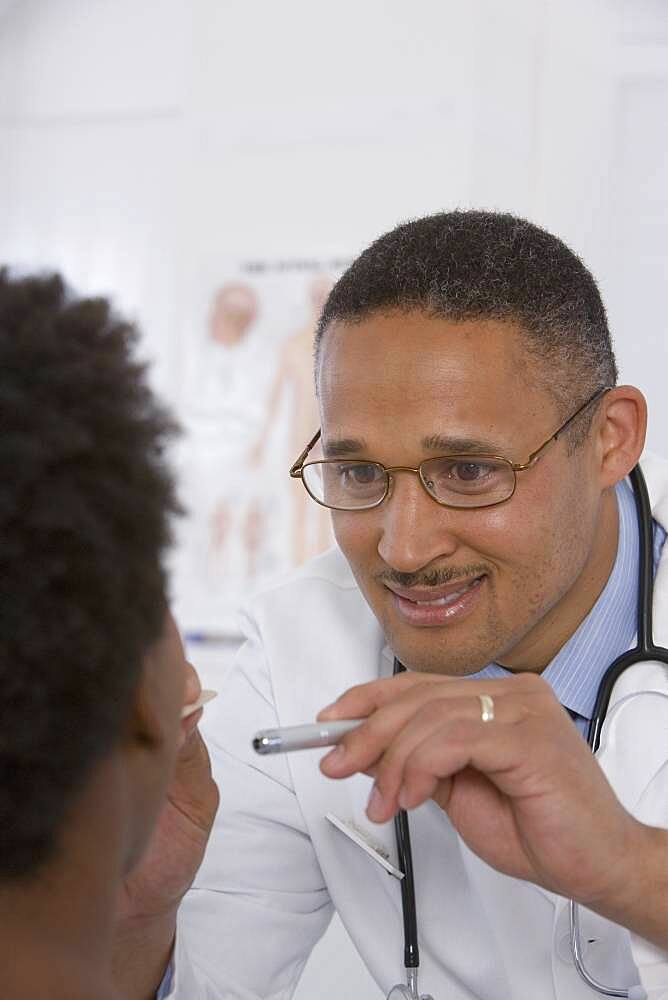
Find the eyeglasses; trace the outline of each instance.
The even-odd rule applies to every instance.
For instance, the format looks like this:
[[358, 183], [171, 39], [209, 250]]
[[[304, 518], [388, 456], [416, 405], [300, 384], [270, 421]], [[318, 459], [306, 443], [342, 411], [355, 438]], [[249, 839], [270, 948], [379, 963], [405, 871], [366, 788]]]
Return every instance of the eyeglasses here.
[[610, 386], [600, 388], [589, 398], [523, 463], [514, 463], [502, 456], [478, 454], [452, 454], [423, 460], [417, 468], [400, 466], [388, 467], [374, 461], [329, 459], [309, 462], [304, 461], [320, 438], [321, 430], [310, 441], [290, 469], [290, 477], [301, 479], [306, 490], [317, 503], [331, 509], [347, 511], [366, 510], [379, 506], [391, 492], [394, 473], [402, 471], [416, 474], [425, 490], [434, 501], [445, 507], [474, 509], [494, 506], [509, 500], [515, 492], [518, 473], [531, 468], [551, 443], [557, 440], [574, 421], [609, 390]]

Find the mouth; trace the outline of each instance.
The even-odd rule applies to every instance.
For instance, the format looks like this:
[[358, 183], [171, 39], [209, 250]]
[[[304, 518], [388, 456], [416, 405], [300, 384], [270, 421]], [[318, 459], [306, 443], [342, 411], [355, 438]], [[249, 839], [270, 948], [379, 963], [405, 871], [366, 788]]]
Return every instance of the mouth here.
[[487, 580], [487, 574], [482, 574], [476, 577], [441, 586], [429, 587], [402, 588], [394, 585], [386, 585], [391, 595], [392, 604], [400, 619], [409, 624], [420, 627], [431, 627], [454, 623], [469, 615], [480, 601], [482, 588]]

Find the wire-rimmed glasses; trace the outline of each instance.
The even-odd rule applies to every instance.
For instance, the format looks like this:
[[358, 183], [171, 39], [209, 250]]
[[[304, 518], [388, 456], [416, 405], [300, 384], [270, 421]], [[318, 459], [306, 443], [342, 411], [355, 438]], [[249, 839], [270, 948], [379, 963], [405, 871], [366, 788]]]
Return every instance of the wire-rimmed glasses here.
[[552, 442], [556, 441], [578, 417], [612, 387], [598, 388], [524, 463], [514, 463], [502, 456], [472, 453], [444, 455], [423, 460], [417, 467], [392, 466], [387, 467], [378, 462], [365, 460], [329, 459], [307, 462], [307, 457], [320, 438], [319, 429], [290, 469], [290, 477], [301, 479], [306, 490], [317, 503], [330, 509], [346, 511], [365, 510], [379, 506], [391, 492], [394, 474], [400, 470], [416, 474], [425, 490], [434, 501], [445, 507], [471, 509], [495, 506], [510, 499], [516, 490], [517, 473], [531, 468]]

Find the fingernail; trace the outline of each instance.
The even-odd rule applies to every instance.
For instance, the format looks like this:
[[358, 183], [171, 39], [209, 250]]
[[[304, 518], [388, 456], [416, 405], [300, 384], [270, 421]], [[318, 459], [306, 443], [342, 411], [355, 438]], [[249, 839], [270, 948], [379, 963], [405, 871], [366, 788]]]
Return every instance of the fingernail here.
[[399, 794], [398, 798], [398, 802], [400, 809], [407, 810], [411, 808], [411, 802], [410, 795], [407, 789], [402, 787]]
[[333, 702], [320, 710], [317, 715], [316, 719], [319, 721], [323, 719], [334, 707], [336, 704], [336, 702]]
[[376, 784], [374, 784], [367, 804], [366, 813], [369, 819], [375, 822], [381, 822], [383, 818], [383, 798], [381, 793]]

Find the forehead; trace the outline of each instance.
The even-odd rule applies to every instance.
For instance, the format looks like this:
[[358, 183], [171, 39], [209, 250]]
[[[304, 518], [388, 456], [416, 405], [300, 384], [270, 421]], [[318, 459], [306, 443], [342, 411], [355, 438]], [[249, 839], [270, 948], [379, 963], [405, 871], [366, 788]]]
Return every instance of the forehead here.
[[319, 393], [324, 438], [331, 434], [365, 438], [381, 427], [404, 438], [441, 433], [446, 425], [455, 433], [469, 437], [477, 433], [492, 444], [516, 434], [541, 413], [548, 411], [541, 424], [556, 414], [556, 405], [545, 388], [539, 361], [527, 351], [527, 338], [517, 326], [509, 322], [489, 319], [456, 321], [426, 315], [420, 312], [373, 315], [361, 323], [335, 323], [327, 330], [322, 345], [319, 374]]

